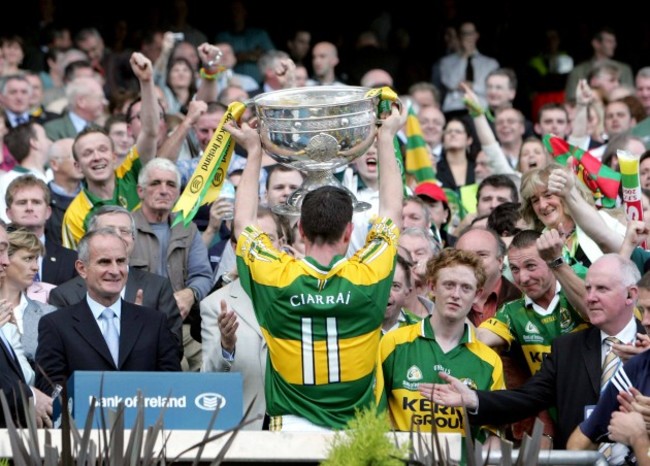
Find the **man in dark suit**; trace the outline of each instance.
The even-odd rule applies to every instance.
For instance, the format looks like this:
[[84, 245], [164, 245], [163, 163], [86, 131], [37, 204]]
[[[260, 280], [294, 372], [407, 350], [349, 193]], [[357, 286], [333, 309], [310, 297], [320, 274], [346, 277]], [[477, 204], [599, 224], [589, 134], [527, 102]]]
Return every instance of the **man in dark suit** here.
[[[37, 426], [51, 427], [52, 399], [36, 388], [30, 388], [26, 383], [24, 376], [12, 347], [2, 333], [1, 327], [12, 317], [12, 305], [4, 300], [0, 300], [0, 389], [6, 395], [10, 416], [13, 421], [25, 426], [25, 411], [22, 401], [24, 396], [33, 401], [35, 406]], [[5, 268], [9, 265], [8, 250], [8, 239], [4, 226], [0, 225], [0, 280], [5, 278]], [[0, 407], [0, 428], [4, 428], [8, 425], [4, 410]]]
[[634, 308], [638, 293], [637, 282], [640, 277], [638, 270], [632, 262], [616, 254], [607, 254], [594, 262], [587, 273], [585, 298], [588, 316], [592, 326], [585, 330], [561, 336], [553, 341], [550, 354], [544, 359], [541, 369], [523, 385], [515, 389], [493, 392], [473, 391], [457, 379], [441, 372], [441, 377], [449, 384], [420, 384], [420, 392], [438, 404], [449, 406], [464, 406], [468, 411], [470, 422], [477, 425], [510, 423], [535, 414], [541, 410], [555, 406], [557, 410], [556, 437], [553, 442], [553, 448], [564, 449], [571, 433], [584, 418], [586, 413], [597, 403], [601, 389], [602, 355], [608, 348], [604, 341], [607, 336], [614, 336], [626, 344], [634, 344], [638, 333], [646, 333], [643, 327], [634, 317]]
[[36, 386], [46, 390], [51, 389], [50, 383], [64, 384], [74, 371], [83, 370], [108, 371], [180, 371], [180, 356], [178, 347], [167, 325], [165, 316], [157, 310], [132, 304], [122, 300], [120, 296], [126, 282], [128, 261], [126, 242], [112, 229], [98, 229], [88, 233], [79, 244], [78, 274], [86, 281], [88, 292], [85, 300], [45, 316], [39, 322], [39, 332], [36, 363], [42, 369], [37, 376]]
[[46, 240], [45, 225], [51, 214], [50, 199], [50, 191], [46, 183], [31, 174], [25, 174], [15, 179], [9, 184], [5, 197], [7, 204], [7, 214], [13, 225], [27, 229], [37, 235], [46, 248], [39, 270], [40, 281], [55, 285], [59, 285], [71, 279], [77, 275], [75, 264], [77, 257], [76, 251], [65, 248], [60, 244]]
[[29, 112], [29, 103], [32, 91], [30, 83], [24, 75], [16, 74], [5, 78], [1, 90], [3, 99], [4, 111], [8, 127], [13, 128], [21, 124], [26, 123], [31, 120], [31, 116]]
[[[125, 287], [122, 293], [122, 297], [125, 301], [158, 310], [166, 316], [168, 326], [175, 338], [178, 346], [182, 352], [182, 320], [173, 294], [173, 290], [169, 279], [149, 272], [129, 267]], [[135, 239], [135, 225], [131, 213], [123, 207], [107, 205], [100, 208], [95, 212], [88, 225], [88, 230], [92, 231], [104, 228], [110, 228], [120, 235], [127, 245], [127, 257], [133, 251]], [[87, 292], [86, 281], [78, 276], [50, 291], [49, 304], [61, 308], [77, 304], [85, 298]]]

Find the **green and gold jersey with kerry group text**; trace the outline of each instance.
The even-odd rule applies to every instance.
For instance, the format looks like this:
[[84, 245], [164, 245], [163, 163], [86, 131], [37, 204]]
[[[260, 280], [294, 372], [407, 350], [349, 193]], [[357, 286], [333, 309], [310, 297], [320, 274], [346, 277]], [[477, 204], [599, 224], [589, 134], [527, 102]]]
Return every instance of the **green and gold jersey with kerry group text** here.
[[[424, 432], [431, 432], [434, 422], [439, 433], [458, 433], [464, 436], [463, 416], [462, 408], [444, 407], [433, 403], [418, 392], [420, 383], [445, 383], [438, 375], [442, 371], [459, 379], [475, 390], [499, 390], [505, 388], [501, 359], [497, 353], [476, 338], [474, 329], [466, 324], [464, 333], [457, 347], [445, 353], [437, 342], [430, 318], [425, 318], [422, 322], [390, 331], [383, 336], [378, 355], [377, 384], [375, 388], [376, 401], [381, 409], [388, 409], [395, 429], [401, 431], [410, 431], [412, 422]], [[472, 434], [475, 439], [484, 442], [489, 429], [472, 427]]]

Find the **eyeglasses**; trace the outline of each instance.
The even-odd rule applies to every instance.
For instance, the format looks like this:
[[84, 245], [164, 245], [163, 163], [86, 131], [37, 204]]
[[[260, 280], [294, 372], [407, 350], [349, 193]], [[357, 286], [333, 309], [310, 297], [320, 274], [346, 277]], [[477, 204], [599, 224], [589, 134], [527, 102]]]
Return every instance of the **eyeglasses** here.
[[132, 237], [134, 236], [133, 231], [131, 228], [123, 227], [106, 227], [108, 228], [112, 228], [113, 231], [123, 237]]

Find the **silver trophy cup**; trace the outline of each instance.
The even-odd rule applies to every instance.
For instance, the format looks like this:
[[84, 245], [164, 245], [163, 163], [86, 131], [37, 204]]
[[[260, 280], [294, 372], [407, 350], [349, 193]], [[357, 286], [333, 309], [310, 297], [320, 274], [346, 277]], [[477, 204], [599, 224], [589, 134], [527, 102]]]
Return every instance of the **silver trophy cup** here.
[[370, 208], [370, 204], [360, 201], [332, 175], [336, 169], [348, 164], [365, 153], [374, 141], [379, 121], [377, 117], [378, 97], [366, 97], [369, 88], [341, 86], [324, 86], [288, 89], [261, 94], [253, 100], [258, 118], [260, 135], [263, 148], [277, 162], [302, 171], [306, 177], [301, 186], [290, 195], [286, 203], [272, 207], [273, 211], [282, 215], [299, 216], [302, 201], [307, 193], [322, 186], [336, 186], [348, 191], [353, 201], [354, 211], [362, 211]]

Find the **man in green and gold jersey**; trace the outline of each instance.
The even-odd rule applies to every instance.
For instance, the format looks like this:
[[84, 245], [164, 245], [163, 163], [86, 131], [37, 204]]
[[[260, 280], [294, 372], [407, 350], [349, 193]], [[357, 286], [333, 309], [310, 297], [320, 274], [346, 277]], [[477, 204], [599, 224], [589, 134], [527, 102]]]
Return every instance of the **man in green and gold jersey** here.
[[[478, 300], [486, 279], [486, 273], [479, 256], [472, 252], [446, 248], [427, 263], [427, 280], [435, 297], [435, 307], [431, 315], [418, 323], [393, 330], [383, 335], [378, 354], [378, 369], [375, 393], [377, 402], [380, 408], [388, 409], [394, 428], [401, 431], [410, 431], [412, 423], [424, 432], [431, 432], [434, 422], [439, 433], [456, 433], [464, 435], [463, 414], [460, 408], [439, 408], [419, 392], [420, 384], [441, 383], [440, 372], [452, 375], [474, 389], [497, 390], [505, 388], [501, 361], [497, 353], [476, 338], [474, 327], [466, 321], [473, 304]], [[472, 425], [472, 437], [484, 442], [492, 429]]]
[[255, 313], [268, 346], [267, 370], [265, 392], [271, 430], [299, 431], [343, 428], [355, 415], [355, 410], [372, 405], [376, 356], [385, 309], [392, 283], [401, 217], [403, 186], [393, 147], [393, 138], [406, 121], [406, 114], [393, 109], [378, 131], [378, 157], [381, 168], [378, 218], [368, 233], [365, 246], [347, 260], [346, 255], [352, 232], [352, 198], [341, 188], [326, 186], [309, 192], [302, 201], [299, 228], [305, 244], [305, 258], [300, 260], [273, 247], [268, 237], [256, 225], [258, 182], [262, 155], [259, 134], [245, 123], [239, 129], [231, 124], [226, 126], [237, 142], [247, 149], [248, 160], [238, 188], [235, 206], [234, 231], [238, 238], [236, 253], [241, 284], [253, 302]]
[[[541, 240], [548, 240], [549, 235], [532, 230], [523, 230], [514, 236], [508, 251], [509, 262], [514, 281], [524, 294], [523, 298], [505, 303], [494, 316], [480, 324], [477, 334], [481, 341], [498, 350], [507, 349], [512, 356], [511, 367], [507, 367], [508, 375], [508, 388], [515, 388], [540, 370], [544, 359], [549, 354], [553, 340], [561, 335], [581, 330], [589, 326], [582, 317], [586, 312], [584, 303], [580, 302], [580, 289], [585, 290], [583, 282], [576, 273], [576, 269], [562, 261], [556, 264], [546, 262], [540, 254], [539, 246]], [[529, 419], [511, 426], [513, 438], [518, 440], [524, 432], [531, 434], [535, 419]], [[544, 434], [551, 437], [554, 433], [553, 422], [555, 410], [548, 412], [542, 412], [537, 415], [545, 423]], [[551, 444], [546, 436], [542, 441], [542, 448], [550, 448]], [[557, 242], [556, 255], [561, 255], [563, 240]], [[517, 367], [518, 356], [523, 356], [526, 367], [523, 362]], [[581, 266], [579, 263], [576, 268], [580, 271]]]
[[[581, 314], [585, 314], [584, 307], [576, 299], [570, 300], [566, 295], [573, 290], [562, 287], [560, 280], [555, 276], [551, 267], [541, 257], [537, 247], [537, 241], [541, 234], [532, 230], [524, 230], [516, 234], [508, 250], [508, 258], [515, 283], [525, 295], [520, 299], [506, 303], [494, 316], [481, 324], [477, 331], [480, 340], [494, 348], [503, 347], [520, 346], [531, 374], [535, 374], [540, 369], [544, 357], [548, 355], [553, 340], [560, 335], [584, 329], [588, 326]], [[566, 267], [571, 274], [571, 267], [562, 261], [561, 266]], [[579, 309], [575, 308], [572, 303], [579, 304]], [[579, 285], [584, 289], [584, 283]]]
[[[140, 82], [141, 110], [138, 117], [143, 127], [134, 145], [120, 165], [111, 139], [103, 129], [95, 126], [87, 127], [77, 135], [73, 144], [73, 156], [84, 177], [83, 189], [73, 200], [66, 211], [63, 221], [62, 234], [63, 246], [74, 250], [86, 231], [88, 221], [96, 209], [104, 205], [119, 205], [132, 211], [140, 202], [137, 192], [137, 180], [140, 168], [149, 160], [156, 156], [156, 144], [162, 111], [156, 98], [153, 77], [153, 67], [151, 61], [140, 53], [134, 52], [130, 60], [131, 68]], [[101, 106], [103, 102], [92, 102]]]

